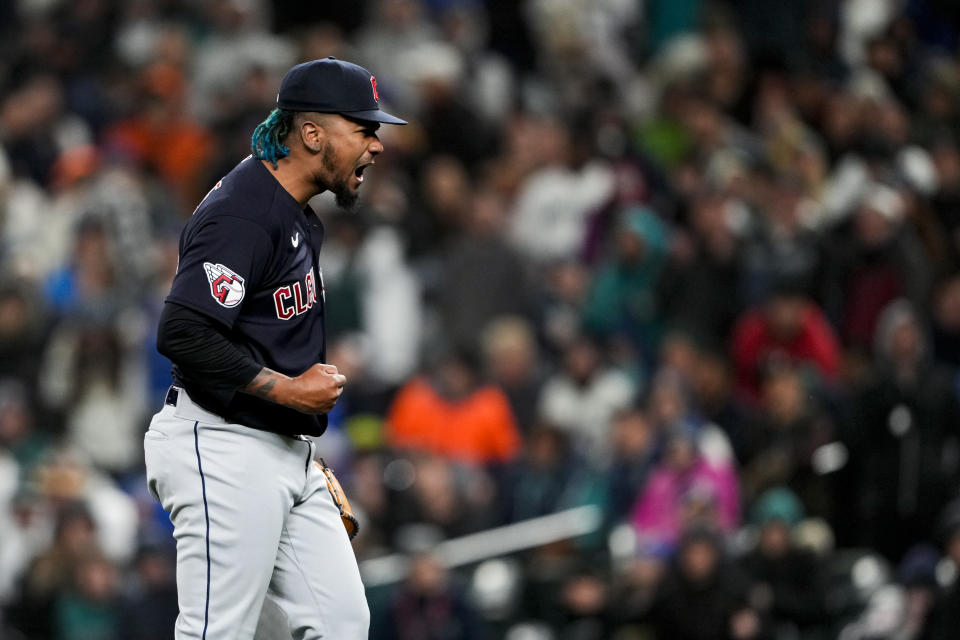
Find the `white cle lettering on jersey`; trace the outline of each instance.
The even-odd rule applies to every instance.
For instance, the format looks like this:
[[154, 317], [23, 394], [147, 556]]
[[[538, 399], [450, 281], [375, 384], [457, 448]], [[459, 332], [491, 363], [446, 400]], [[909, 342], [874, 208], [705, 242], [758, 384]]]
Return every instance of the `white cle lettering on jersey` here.
[[276, 314], [279, 319], [288, 320], [305, 312], [312, 308], [317, 301], [316, 275], [312, 267], [306, 275], [303, 284], [299, 281], [277, 288], [273, 294]]

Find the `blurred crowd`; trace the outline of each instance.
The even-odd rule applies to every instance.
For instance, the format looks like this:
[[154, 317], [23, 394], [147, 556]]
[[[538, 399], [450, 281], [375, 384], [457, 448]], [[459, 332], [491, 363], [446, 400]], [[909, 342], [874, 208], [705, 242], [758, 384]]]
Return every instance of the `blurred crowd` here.
[[[379, 131], [387, 150], [364, 182], [359, 210], [341, 213], [324, 195], [312, 202], [328, 229], [322, 259], [330, 358], [350, 381], [318, 449], [339, 474], [362, 523], [355, 549], [360, 562], [398, 552], [411, 559], [406, 575], [369, 586], [373, 638], [555, 640], [946, 640], [960, 633], [960, 111], [960, 15], [949, 0], [367, 0], [307, 3], [254, 0], [10, 0], [0, 10], [0, 638], [41, 640], [147, 640], [170, 638], [177, 609], [170, 521], [145, 490], [141, 436], [170, 383], [170, 365], [155, 350], [155, 325], [176, 266], [178, 231], [209, 187], [249, 152], [250, 133], [273, 107], [280, 77], [294, 62], [333, 55], [373, 70], [384, 105], [412, 123]], [[603, 514], [593, 532], [457, 568], [436, 551], [442, 541], [587, 505]]]

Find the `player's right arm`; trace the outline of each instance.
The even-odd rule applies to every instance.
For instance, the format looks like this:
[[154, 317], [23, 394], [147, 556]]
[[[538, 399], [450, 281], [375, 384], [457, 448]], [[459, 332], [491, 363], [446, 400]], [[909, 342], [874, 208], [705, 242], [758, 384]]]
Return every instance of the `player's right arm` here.
[[242, 390], [258, 397], [307, 413], [327, 413], [332, 409], [342, 392], [346, 379], [334, 365], [316, 364], [299, 376], [290, 377], [264, 367], [256, 375]]
[[255, 289], [273, 259], [274, 243], [266, 230], [255, 221], [209, 209], [203, 219], [196, 214], [182, 235], [178, 270], [161, 316], [158, 332], [158, 350], [178, 366], [181, 372], [224, 406], [230, 403], [235, 393], [244, 392], [305, 413], [324, 413], [332, 409], [342, 390], [345, 378], [329, 365], [316, 364], [295, 378], [276, 372], [255, 361], [248, 352], [227, 337], [235, 324], [248, 291]]
[[306, 413], [327, 413], [332, 409], [341, 394], [346, 380], [334, 365], [316, 364], [298, 376], [291, 377], [260, 365], [223, 335], [214, 321], [200, 313], [173, 302], [166, 302], [159, 323], [157, 344], [158, 350], [194, 378], [203, 381], [205, 389], [226, 404], [235, 392], [240, 391]]

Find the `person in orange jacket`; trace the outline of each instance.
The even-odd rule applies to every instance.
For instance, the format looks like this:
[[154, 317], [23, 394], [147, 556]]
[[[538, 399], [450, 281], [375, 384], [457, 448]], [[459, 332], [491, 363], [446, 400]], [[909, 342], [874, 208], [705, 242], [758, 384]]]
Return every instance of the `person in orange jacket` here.
[[422, 376], [413, 379], [399, 390], [388, 412], [387, 419], [387, 440], [394, 448], [427, 452], [466, 464], [483, 465], [506, 462], [517, 455], [522, 444], [515, 419], [506, 396], [498, 387], [481, 383], [477, 366], [468, 354], [456, 353], [443, 358], [430, 377]]

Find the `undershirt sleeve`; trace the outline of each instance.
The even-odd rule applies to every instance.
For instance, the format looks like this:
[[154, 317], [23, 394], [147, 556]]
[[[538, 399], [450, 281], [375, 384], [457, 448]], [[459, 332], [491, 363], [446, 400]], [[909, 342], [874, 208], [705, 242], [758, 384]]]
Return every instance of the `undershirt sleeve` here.
[[166, 302], [162, 311], [157, 334], [157, 349], [192, 378], [204, 381], [204, 386], [214, 394], [228, 401], [233, 394], [247, 385], [261, 370], [262, 366], [227, 339], [223, 334], [217, 321], [203, 314], [174, 302]]

